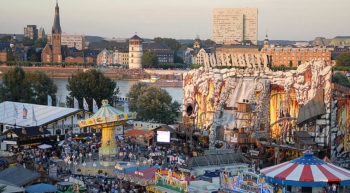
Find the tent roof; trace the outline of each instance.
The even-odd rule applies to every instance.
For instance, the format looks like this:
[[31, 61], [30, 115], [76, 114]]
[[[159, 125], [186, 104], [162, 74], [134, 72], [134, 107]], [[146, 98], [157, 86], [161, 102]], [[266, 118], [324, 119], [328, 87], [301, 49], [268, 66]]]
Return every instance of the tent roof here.
[[22, 186], [39, 177], [40, 175], [39, 173], [22, 167], [20, 166], [12, 166], [0, 172], [0, 180], [2, 180], [13, 184], [18, 186]]
[[152, 130], [155, 130], [153, 131], [160, 130], [162, 129], [160, 128], [164, 128], [164, 129], [171, 132], [172, 133], [176, 133], [176, 130], [171, 127], [167, 125], [163, 125], [159, 126]]
[[26, 187], [25, 190], [30, 193], [37, 193], [52, 192], [56, 192], [57, 190], [58, 189], [54, 186], [49, 184], [45, 184], [41, 183], [42, 184], [37, 184], [29, 186]]
[[147, 131], [135, 129], [133, 129], [128, 132], [124, 134], [124, 136], [131, 137], [132, 137], [143, 135], [151, 135], [155, 134], [151, 131]]
[[336, 182], [340, 182], [341, 187], [342, 186], [350, 184], [350, 171], [335, 165], [326, 162], [316, 157], [314, 157], [312, 151], [306, 151], [303, 156], [296, 159], [273, 166], [262, 169], [261, 173], [266, 176], [267, 181], [271, 183], [276, 183], [286, 185], [296, 186], [311, 187], [326, 187], [328, 183]]
[[118, 110], [110, 105], [106, 102], [107, 103], [102, 104], [101, 108], [90, 118], [99, 118], [113, 116], [125, 113], [123, 112], [119, 110]]
[[[153, 167], [151, 167], [149, 168], [133, 172], [128, 174], [129, 175], [140, 178], [150, 179], [154, 178], [155, 173], [157, 172], [157, 168]], [[142, 173], [142, 176], [137, 174], [138, 173]]]
[[5, 186], [4, 193], [22, 192], [26, 191], [22, 188], [16, 185], [10, 183], [6, 181], [0, 180], [0, 187], [3, 186]]
[[[0, 103], [0, 123], [10, 125], [14, 125], [24, 127], [28, 127], [39, 126], [47, 124], [53, 122], [62, 118], [78, 112], [83, 111], [82, 110], [70, 108], [50, 106], [33, 104], [16, 102], [7, 101]], [[23, 118], [23, 107], [27, 108], [27, 115], [26, 119]], [[33, 110], [37, 121], [36, 123], [33, 119]], [[17, 114], [18, 118], [15, 119], [15, 107], [17, 110]]]

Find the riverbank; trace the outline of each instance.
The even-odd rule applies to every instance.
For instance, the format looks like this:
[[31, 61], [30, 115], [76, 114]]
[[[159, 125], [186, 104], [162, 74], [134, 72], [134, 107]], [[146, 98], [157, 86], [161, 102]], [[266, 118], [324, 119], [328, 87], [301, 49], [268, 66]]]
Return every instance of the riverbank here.
[[[63, 67], [57, 66], [53, 67], [49, 66], [41, 67], [28, 67], [22, 66], [23, 70], [26, 72], [30, 72], [38, 70], [46, 73], [49, 77], [59, 79], [66, 79], [70, 78], [73, 74], [86, 71], [92, 69], [96, 69], [103, 73], [106, 76], [112, 79], [117, 80], [134, 80], [149, 79], [152, 74], [157, 74], [160, 80], [173, 80], [182, 81], [182, 73], [185, 71], [179, 70], [159, 70], [149, 69], [145, 70], [141, 69], [133, 69], [111, 68], [94, 68], [90, 67], [86, 68], [80, 67]], [[10, 69], [14, 66], [8, 66], [2, 65], [0, 68], [0, 77]]]

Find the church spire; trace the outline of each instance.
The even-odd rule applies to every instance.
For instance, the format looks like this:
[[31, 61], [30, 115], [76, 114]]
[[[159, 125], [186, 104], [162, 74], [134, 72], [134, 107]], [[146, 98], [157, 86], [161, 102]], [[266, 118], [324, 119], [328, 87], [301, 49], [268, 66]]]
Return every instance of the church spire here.
[[58, 1], [56, 0], [55, 14], [54, 23], [52, 29], [52, 34], [57, 33], [61, 33], [60, 19], [59, 14], [59, 10]]

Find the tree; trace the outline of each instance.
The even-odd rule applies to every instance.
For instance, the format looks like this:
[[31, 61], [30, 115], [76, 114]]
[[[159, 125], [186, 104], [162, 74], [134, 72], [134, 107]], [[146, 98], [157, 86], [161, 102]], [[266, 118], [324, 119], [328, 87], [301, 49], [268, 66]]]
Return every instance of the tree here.
[[350, 53], [343, 53], [339, 55], [336, 58], [336, 62], [337, 66], [350, 66]]
[[182, 58], [175, 53], [174, 56], [174, 63], [179, 63], [183, 64], [184, 63], [183, 58]]
[[4, 74], [3, 78], [3, 82], [0, 86], [0, 101], [7, 101], [22, 102], [47, 105], [47, 95], [51, 95], [54, 99], [58, 87], [54, 84], [53, 80], [48, 77], [45, 73], [38, 71], [31, 72], [25, 73], [22, 68], [18, 67], [14, 67], [16, 68], [11, 68], [8, 72]]
[[15, 57], [13, 52], [12, 49], [8, 49], [10, 50], [7, 52], [7, 61], [15, 61]]
[[177, 40], [170, 38], [165, 38], [157, 37], [152, 40], [158, 43], [162, 43], [166, 44], [169, 48], [175, 52], [178, 51], [181, 46], [181, 45]]
[[204, 41], [202, 41], [203, 48], [204, 47], [213, 47], [217, 44], [212, 40], [208, 39]]
[[39, 62], [40, 60], [39, 61], [40, 56], [39, 58], [37, 51], [36, 53], [35, 49], [31, 48], [32, 49], [29, 49], [27, 53], [27, 57], [29, 58], [29, 61], [35, 62]]
[[26, 46], [33, 46], [34, 42], [33, 40], [27, 37], [24, 37], [22, 41], [23, 45]]
[[145, 52], [142, 56], [142, 63], [143, 67], [149, 68], [152, 67], [156, 67], [158, 64], [158, 58], [156, 54], [148, 50], [148, 51]]
[[131, 100], [129, 107], [131, 111], [137, 111], [137, 120], [148, 121], [154, 121], [160, 123], [170, 124], [174, 123], [180, 111], [180, 104], [176, 102], [172, 102], [172, 98], [166, 90], [156, 87], [149, 86], [143, 83], [138, 83], [133, 85], [130, 89], [129, 93], [127, 95]]
[[30, 90], [26, 81], [25, 80], [25, 73], [22, 68], [18, 67], [14, 67], [16, 68], [12, 68], [7, 72], [3, 75], [3, 82], [0, 87], [0, 95], [1, 101], [5, 101], [24, 102], [28, 102], [30, 99]]
[[54, 101], [56, 97], [57, 87], [52, 79], [47, 76], [44, 72], [39, 71], [36, 71], [32, 72], [27, 72], [25, 78], [25, 82], [28, 87], [30, 91], [31, 96], [28, 102], [32, 103], [37, 104], [47, 105], [47, 95], [50, 95]]
[[34, 47], [37, 48], [44, 48], [47, 43], [47, 39], [45, 38], [41, 38], [39, 39], [34, 41]]
[[5, 190], [6, 186], [4, 185], [5, 186], [0, 186], [0, 193], [3, 193]]
[[94, 69], [88, 71], [84, 72], [79, 72], [73, 75], [68, 80], [67, 90], [69, 91], [69, 96], [67, 96], [67, 100], [70, 105], [73, 106], [73, 96], [79, 101], [79, 107], [83, 109], [83, 99], [84, 97], [89, 105], [90, 112], [92, 110], [92, 102], [94, 98], [100, 107], [102, 99], [108, 99], [112, 103], [113, 96], [118, 94], [119, 90], [116, 85], [116, 83], [109, 78], [104, 76], [102, 73]]
[[332, 77], [332, 82], [335, 83], [345, 86], [350, 88], [350, 82], [347, 77], [343, 74], [339, 72], [335, 73]]
[[2, 42], [10, 42], [12, 39], [13, 38], [9, 35], [7, 35], [0, 38], [1, 43]]

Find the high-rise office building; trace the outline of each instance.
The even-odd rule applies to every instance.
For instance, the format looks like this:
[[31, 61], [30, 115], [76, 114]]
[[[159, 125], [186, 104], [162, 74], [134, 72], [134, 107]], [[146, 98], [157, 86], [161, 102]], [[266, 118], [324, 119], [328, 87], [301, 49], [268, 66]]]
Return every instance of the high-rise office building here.
[[238, 41], [249, 40], [254, 44], [257, 44], [258, 34], [258, 8], [214, 8], [213, 11], [213, 30], [212, 39], [218, 44], [226, 44], [230, 42]]
[[26, 25], [28, 26], [24, 28], [24, 37], [26, 37], [32, 40], [37, 40], [38, 38], [38, 30], [36, 25]]

